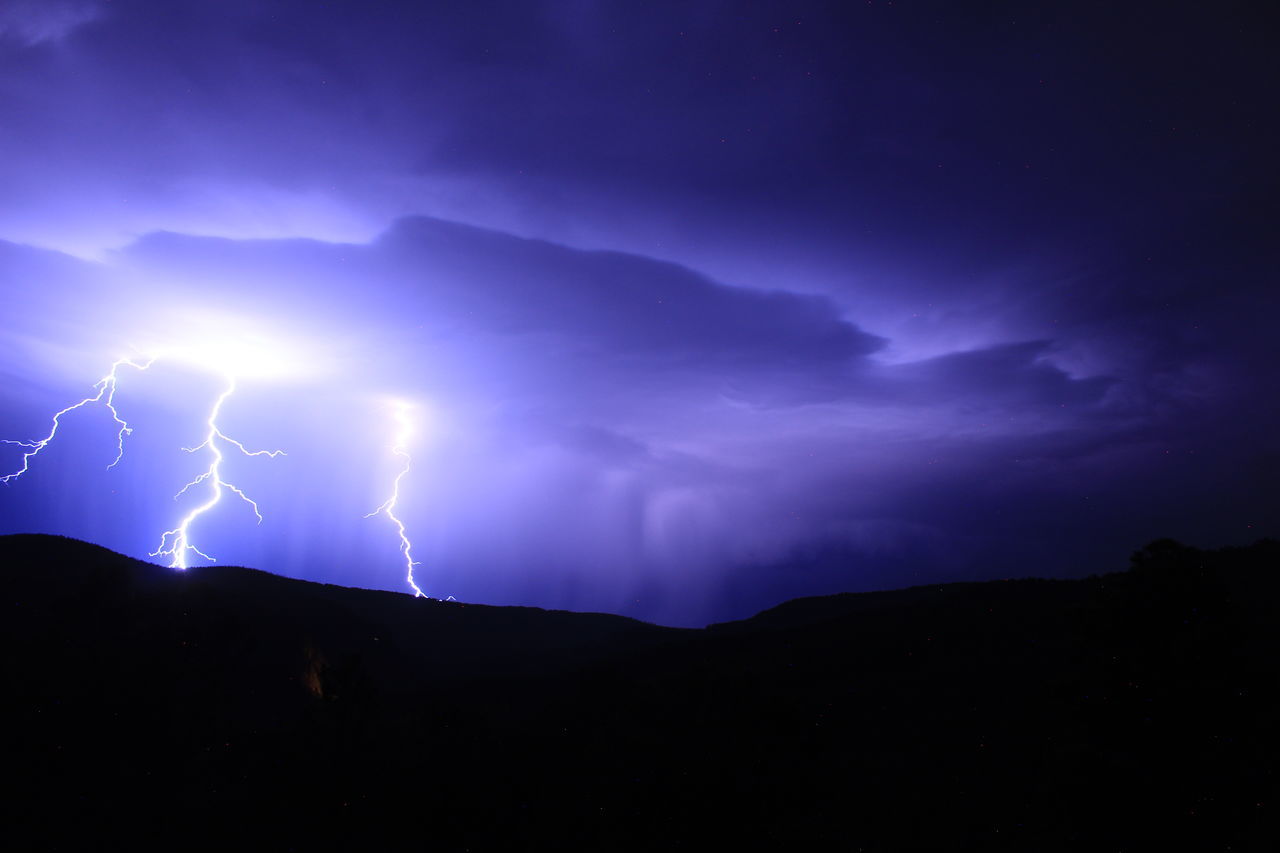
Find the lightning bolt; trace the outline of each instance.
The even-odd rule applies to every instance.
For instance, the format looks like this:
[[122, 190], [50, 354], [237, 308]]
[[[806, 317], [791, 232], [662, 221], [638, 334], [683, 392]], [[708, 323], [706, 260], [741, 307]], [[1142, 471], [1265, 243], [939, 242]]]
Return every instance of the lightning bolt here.
[[250, 451], [240, 442], [222, 432], [217, 422], [223, 405], [236, 389], [235, 377], [227, 376], [227, 386], [214, 403], [206, 422], [208, 430], [202, 443], [183, 450], [191, 454], [207, 448], [212, 458], [209, 467], [173, 495], [175, 500], [193, 488], [206, 482], [209, 486], [209, 498], [189, 512], [174, 529], [165, 532], [158, 547], [149, 556], [167, 556], [171, 558], [171, 568], [187, 569], [187, 557], [189, 551], [213, 563], [217, 560], [191, 543], [190, 528], [196, 520], [219, 504], [225, 491], [231, 491], [251, 507], [260, 525], [263, 519], [257, 503], [236, 486], [222, 478], [221, 465], [226, 457], [219, 443], [228, 445], [247, 457], [266, 456], [273, 458], [285, 454], [279, 450], [267, 450]]
[[385, 515], [396, 527], [400, 541], [400, 550], [405, 560], [407, 573], [406, 579], [409, 585], [414, 591], [415, 597], [426, 597], [414, 578], [414, 567], [421, 564], [413, 560], [411, 552], [412, 544], [407, 535], [403, 521], [394, 514], [398, 502], [401, 481], [411, 469], [412, 461], [406, 447], [412, 431], [412, 425], [409, 415], [409, 405], [400, 402], [396, 406], [396, 420], [399, 426], [391, 452], [403, 460], [403, 467], [393, 481], [392, 493], [382, 505], [364, 517], [369, 518], [379, 515]]
[[62, 417], [85, 406], [100, 403], [109, 411], [118, 427], [117, 438], [117, 456], [106, 468], [113, 468], [122, 460], [124, 449], [124, 438], [132, 433], [132, 429], [120, 416], [114, 402], [118, 381], [118, 372], [121, 367], [131, 367], [141, 371], [146, 370], [157, 360], [153, 357], [140, 363], [126, 357], [118, 360], [112, 364], [110, 371], [92, 386], [96, 393], [55, 413], [49, 433], [43, 438], [33, 441], [0, 440], [0, 443], [16, 445], [25, 448], [20, 469], [0, 477], [0, 483], [7, 484], [28, 472], [32, 460], [53, 441], [61, 424]]

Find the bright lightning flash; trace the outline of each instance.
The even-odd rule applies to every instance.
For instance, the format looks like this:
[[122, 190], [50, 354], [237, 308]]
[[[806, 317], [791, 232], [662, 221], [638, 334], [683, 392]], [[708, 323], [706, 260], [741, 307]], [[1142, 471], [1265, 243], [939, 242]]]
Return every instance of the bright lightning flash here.
[[117, 438], [117, 455], [107, 468], [113, 468], [123, 457], [125, 436], [133, 432], [116, 409], [114, 399], [117, 388], [119, 368], [126, 366], [145, 372], [154, 362], [155, 356], [141, 362], [128, 358], [122, 358], [113, 363], [109, 372], [92, 386], [97, 393], [63, 409], [53, 416], [51, 430], [44, 438], [33, 441], [0, 440], [0, 443], [17, 445], [28, 449], [23, 454], [21, 468], [0, 478], [0, 483], [8, 484], [28, 471], [32, 460], [55, 438], [63, 416], [88, 405], [100, 403], [109, 411], [118, 427]]
[[[95, 393], [55, 413], [49, 434], [35, 441], [2, 441], [25, 448], [20, 469], [0, 477], [0, 483], [8, 483], [28, 472], [32, 460], [55, 438], [64, 415], [95, 403], [105, 406], [118, 426], [116, 456], [108, 468], [114, 467], [123, 458], [125, 437], [133, 431], [114, 406], [120, 368], [128, 366], [143, 372], [159, 359], [177, 361], [225, 375], [226, 385], [208, 413], [204, 441], [193, 447], [183, 448], [187, 453], [208, 452], [210, 460], [208, 467], [174, 494], [175, 500], [199, 486], [208, 489], [205, 500], [186, 514], [173, 529], [165, 531], [152, 557], [168, 556], [172, 568], [186, 570], [190, 553], [215, 563], [216, 559], [192, 543], [191, 526], [217, 506], [228, 491], [249, 505], [260, 525], [263, 519], [258, 504], [237, 486], [223, 478], [222, 467], [228, 447], [247, 457], [285, 455], [279, 450], [249, 450], [244, 444], [223, 432], [218, 422], [223, 406], [237, 388], [235, 376], [242, 371], [271, 376], [296, 372], [296, 366], [278, 351], [252, 339], [211, 337], [199, 346], [189, 345], [150, 348], [146, 360], [120, 359], [113, 363], [109, 372], [93, 385]], [[404, 463], [394, 480], [390, 497], [366, 518], [384, 514], [396, 527], [406, 568], [406, 579], [416, 597], [427, 597], [414, 579], [414, 568], [421, 564], [412, 558], [412, 546], [404, 523], [396, 514], [402, 481], [412, 468], [412, 460], [407, 448], [414, 429], [408, 403], [396, 402], [395, 413], [398, 430], [390, 451]]]
[[237, 390], [234, 377], [228, 376], [226, 388], [216, 400], [206, 422], [208, 430], [202, 443], [194, 447], [182, 449], [190, 453], [207, 450], [212, 458], [209, 467], [186, 485], [174, 496], [175, 501], [189, 490], [203, 483], [209, 483], [209, 495], [207, 500], [189, 512], [174, 529], [165, 532], [158, 547], [149, 555], [171, 557], [171, 568], [186, 569], [188, 551], [215, 563], [215, 558], [202, 551], [191, 543], [190, 528], [197, 519], [215, 507], [221, 500], [224, 490], [231, 491], [250, 506], [260, 525], [263, 519], [257, 503], [236, 486], [222, 478], [221, 465], [226, 457], [219, 443], [231, 446], [245, 456], [267, 456], [272, 458], [285, 454], [279, 450], [250, 451], [240, 442], [222, 432], [217, 422], [223, 404]]
[[123, 457], [125, 436], [132, 434], [132, 429], [120, 415], [115, 403], [119, 371], [123, 366], [145, 371], [160, 359], [180, 361], [204, 369], [211, 369], [226, 376], [226, 389], [216, 398], [206, 422], [208, 428], [203, 442], [185, 450], [191, 454], [206, 449], [211, 457], [209, 467], [175, 494], [175, 500], [201, 484], [208, 484], [208, 498], [184, 517], [177, 527], [164, 533], [159, 546], [150, 556], [169, 556], [173, 568], [186, 569], [189, 552], [214, 562], [212, 557], [191, 543], [190, 529], [193, 523], [219, 503], [225, 490], [232, 492], [251, 507], [260, 524], [263, 520], [257, 504], [238, 487], [223, 478], [220, 467], [225, 458], [224, 446], [228, 446], [246, 456], [280, 456], [284, 451], [250, 451], [239, 441], [225, 434], [218, 425], [218, 417], [225, 402], [236, 390], [235, 380], [231, 374], [231, 365], [252, 365], [259, 371], [272, 368], [280, 360], [275, 353], [237, 341], [226, 342], [216, 341], [199, 347], [172, 347], [150, 350], [145, 360], [122, 358], [113, 363], [109, 372], [92, 386], [95, 393], [55, 413], [49, 433], [41, 439], [30, 441], [0, 440], [24, 448], [21, 466], [13, 472], [0, 477], [0, 483], [7, 484], [28, 472], [32, 462], [56, 437], [64, 416], [83, 407], [99, 403], [109, 411], [117, 426], [117, 454], [108, 469], [118, 464]]
[[421, 564], [413, 560], [411, 552], [412, 545], [407, 535], [404, 523], [394, 512], [398, 502], [401, 482], [411, 469], [412, 461], [406, 447], [413, 430], [409, 414], [410, 406], [400, 401], [395, 406], [396, 418], [399, 428], [391, 452], [403, 460], [403, 466], [394, 480], [391, 495], [383, 504], [364, 518], [370, 518], [377, 515], [384, 515], [396, 526], [401, 544], [400, 549], [405, 561], [407, 573], [406, 578], [416, 597], [426, 597], [414, 578], [414, 567]]

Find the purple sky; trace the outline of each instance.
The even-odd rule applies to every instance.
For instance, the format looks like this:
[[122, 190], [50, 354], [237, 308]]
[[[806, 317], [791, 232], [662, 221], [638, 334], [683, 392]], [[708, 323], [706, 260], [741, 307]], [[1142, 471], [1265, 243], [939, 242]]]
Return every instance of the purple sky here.
[[[480, 602], [613, 611], [676, 625], [736, 618], [798, 595], [1016, 575], [1070, 576], [1123, 568], [1129, 551], [1160, 535], [1210, 547], [1279, 534], [1276, 341], [1277, 31], [1246, 4], [665, 3], [523, 2], [466, 4], [132, 0], [11, 0], [0, 7], [0, 437], [31, 441], [132, 346], [206, 353], [121, 373], [116, 404], [134, 429], [118, 467], [109, 412], [78, 409], [25, 475], [0, 488], [0, 532], [56, 531], [144, 557], [200, 497], [171, 498], [206, 462], [180, 448], [198, 443], [222, 381], [212, 361], [242, 346], [221, 424], [248, 447], [286, 450], [281, 458], [228, 458], [226, 476], [258, 501], [265, 521], [231, 499], [198, 521], [199, 545], [219, 560], [350, 585], [406, 590], [394, 528], [374, 511], [396, 475], [394, 401], [413, 405], [412, 465], [399, 502], [427, 593]], [[22, 447], [5, 445], [0, 469], [20, 466]]]

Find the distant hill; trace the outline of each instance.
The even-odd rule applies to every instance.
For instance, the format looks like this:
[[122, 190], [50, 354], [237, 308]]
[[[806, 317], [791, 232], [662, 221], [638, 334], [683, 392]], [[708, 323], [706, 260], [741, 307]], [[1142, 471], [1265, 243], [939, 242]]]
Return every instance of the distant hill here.
[[1271, 850], [1280, 836], [1277, 719], [1280, 702], [1280, 542], [1206, 553], [1163, 540], [1136, 553], [1132, 571], [1074, 581], [1025, 580], [949, 585], [793, 600], [747, 620], [696, 630], [663, 628], [616, 616], [448, 603], [291, 580], [244, 568], [212, 567], [177, 573], [64, 537], [0, 536], [0, 644], [5, 682], [3, 764], [12, 791], [3, 808], [19, 849], [254, 847], [272, 849], [480, 849], [703, 850], [714, 844], [743, 848], [875, 850]]

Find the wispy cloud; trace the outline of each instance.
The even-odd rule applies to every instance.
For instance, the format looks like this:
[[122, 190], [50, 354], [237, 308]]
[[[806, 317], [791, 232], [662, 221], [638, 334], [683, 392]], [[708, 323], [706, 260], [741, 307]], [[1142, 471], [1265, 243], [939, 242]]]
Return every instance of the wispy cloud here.
[[0, 7], [0, 39], [13, 39], [32, 46], [61, 39], [85, 24], [100, 18], [104, 11], [102, 5], [94, 0], [11, 0]]

